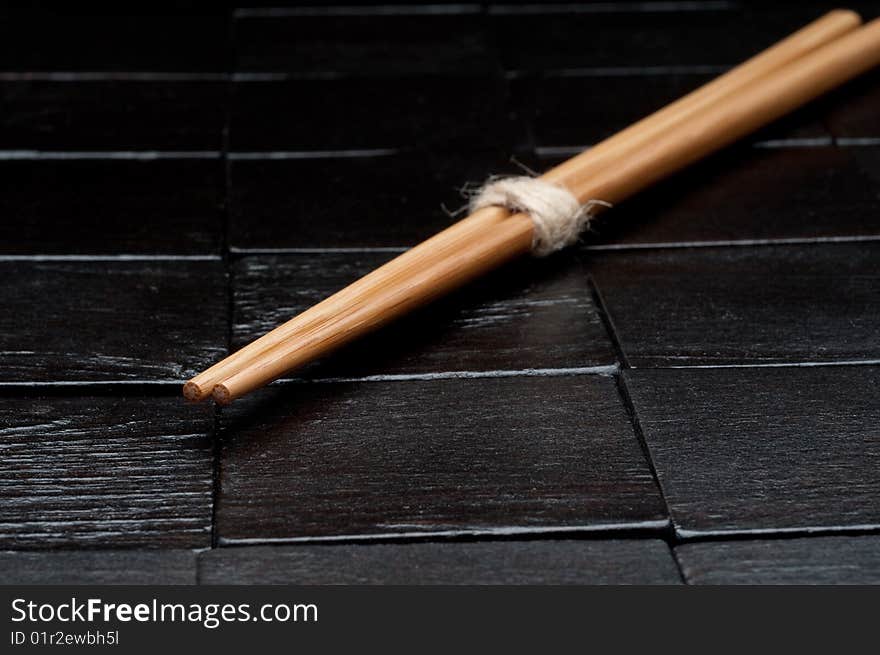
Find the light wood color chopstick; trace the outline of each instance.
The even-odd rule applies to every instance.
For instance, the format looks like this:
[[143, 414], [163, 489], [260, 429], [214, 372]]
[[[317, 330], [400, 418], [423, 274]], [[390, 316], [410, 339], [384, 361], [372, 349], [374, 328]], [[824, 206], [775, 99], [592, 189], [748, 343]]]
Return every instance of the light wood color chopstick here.
[[[860, 26], [863, 21], [857, 12], [844, 9], [835, 9], [755, 56], [707, 83], [695, 91], [675, 101], [647, 117], [564, 162], [542, 175], [542, 179], [567, 186], [568, 178], [583, 179], [592, 175], [617, 157], [639, 148], [667, 129], [744, 88], [761, 77], [836, 39]], [[579, 198], [583, 203], [590, 198]]]
[[[517, 215], [493, 224], [484, 238], [463, 240], [469, 245], [442, 254], [432, 267], [423, 268], [384, 288], [383, 295], [368, 302], [347, 307], [347, 313], [330, 315], [330, 319], [307, 325], [296, 341], [296, 346], [284, 344], [259, 356], [239, 372], [232, 375], [214, 390], [219, 401], [228, 401], [282, 374], [288, 370], [320, 355], [462, 284], [468, 280], [528, 250], [531, 242], [531, 221], [527, 216]], [[636, 151], [651, 152], [648, 141], [652, 142], [660, 135], [657, 120], [650, 139], [643, 137], [651, 128], [651, 121], [641, 130], [628, 129], [628, 140], [615, 137], [629, 157]], [[675, 103], [681, 115], [686, 115], [692, 125], [709, 101], [691, 101]], [[853, 21], [858, 24], [858, 17], [848, 12], [834, 12], [826, 18], [852, 29]], [[574, 178], [571, 184], [587, 197], [603, 197]], [[712, 102], [728, 97], [718, 91], [718, 80], [709, 86]], [[667, 130], [672, 123], [670, 109], [658, 113]], [[620, 193], [613, 194], [613, 186], [605, 189], [607, 196], [619, 200]], [[745, 85], [734, 76], [734, 88], [740, 92]], [[608, 159], [608, 153], [614, 150], [606, 146], [598, 151]], [[682, 136], [675, 131], [674, 141], [682, 142]], [[759, 118], [758, 126], [767, 120]], [[626, 144], [639, 143], [639, 148]]]
[[[273, 348], [332, 316], [352, 310], [362, 297], [371, 297], [446, 255], [448, 248], [459, 248], [482, 235], [509, 215], [504, 209], [487, 208], [457, 223], [266, 334], [189, 381], [184, 387], [184, 395], [191, 400], [199, 400], [209, 395], [216, 384]], [[753, 58], [669, 106], [644, 119], [545, 175], [546, 179], [561, 178], [573, 171], [581, 171], [585, 175], [646, 142], [654, 135], [699, 110], [709, 102], [734, 92], [755, 79], [858, 26], [861, 20], [857, 13], [845, 10], [834, 10]]]
[[615, 204], [646, 188], [660, 179], [693, 163], [711, 153], [774, 121], [840, 85], [880, 64], [880, 19], [875, 19], [749, 85], [736, 94], [713, 106], [711, 110], [697, 114], [679, 131], [667, 131], [651, 141], [646, 147], [635, 151], [612, 167], [607, 167], [588, 177], [567, 176], [566, 185], [577, 197], [597, 197]]
[[[420, 270], [445, 257], [451, 249], [456, 250], [479, 238], [495, 225], [508, 217], [508, 212], [500, 208], [486, 208], [462, 220], [266, 334], [198, 375], [184, 385], [184, 396], [191, 400], [201, 400], [210, 395], [215, 385], [279, 345], [334, 316], [352, 311], [362, 299], [372, 297], [408, 278], [413, 271]], [[734, 92], [761, 76], [855, 28], [862, 22], [858, 14], [847, 10], [835, 10], [713, 81], [545, 174], [544, 179], [564, 182], [567, 175], [574, 174], [587, 175], [642, 145], [664, 129], [684, 120], [711, 102]]]
[[421, 269], [429, 265], [438, 257], [444, 257], [450, 252], [479, 237], [487, 228], [500, 222], [509, 216], [509, 212], [501, 208], [488, 207], [465, 218], [409, 250], [350, 285], [269, 332], [193, 378], [184, 384], [183, 393], [188, 400], [199, 401], [210, 396], [216, 384], [246, 366], [252, 361], [312, 326], [319, 324], [373, 295], [407, 277], [412, 271]]
[[[250, 365], [218, 384], [214, 389], [213, 396], [219, 403], [225, 404], [275, 379], [286, 372], [307, 363], [453, 290], [525, 252], [530, 250], [532, 237], [531, 230], [523, 230], [519, 221], [504, 220], [484, 237], [475, 241], [467, 249], [460, 249], [430, 268], [415, 272], [406, 282], [380, 298], [376, 306], [371, 302], [360, 306], [356, 311], [321, 325], [301, 336], [288, 348], [280, 346]], [[516, 214], [525, 219], [531, 226], [531, 219], [520, 214]]]

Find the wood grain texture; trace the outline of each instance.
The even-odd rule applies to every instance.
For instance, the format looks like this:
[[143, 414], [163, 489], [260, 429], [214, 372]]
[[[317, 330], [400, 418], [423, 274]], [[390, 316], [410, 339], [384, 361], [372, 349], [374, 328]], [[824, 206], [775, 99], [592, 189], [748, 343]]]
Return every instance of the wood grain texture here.
[[272, 538], [281, 540], [348, 535], [391, 535], [453, 533], [513, 533], [562, 529], [596, 530], [629, 527], [662, 527], [666, 520], [663, 505], [611, 378], [595, 376], [525, 377], [333, 384], [294, 384], [270, 388], [224, 411], [222, 421], [221, 487], [217, 508], [217, 529], [221, 543]]
[[220, 261], [0, 261], [0, 302], [6, 310], [0, 314], [0, 381], [34, 381], [183, 380], [225, 354], [226, 295], [224, 274]]
[[21, 551], [0, 552], [0, 579], [8, 585], [196, 585], [196, 552], [188, 550], [86, 550], [45, 552]]
[[880, 73], [875, 71], [855, 80], [832, 96], [828, 119], [828, 125], [831, 132], [837, 139], [880, 139], [880, 121], [878, 121], [876, 108], [880, 102]]
[[49, 6], [45, 3], [28, 7], [11, 7], [8, 2], [0, 15], [0, 56], [3, 71], [68, 71], [219, 72], [227, 69], [227, 18], [223, 9], [209, 10], [190, 6], [172, 11], [128, 5], [124, 11], [104, 8]]
[[439, 76], [380, 77], [368, 79], [344, 78], [267, 81], [238, 81], [233, 86], [230, 129], [231, 149], [235, 151], [331, 151], [367, 149], [414, 149], [463, 152], [490, 149], [508, 153], [513, 151], [516, 138], [515, 125], [506, 112], [507, 87], [501, 76], [474, 75], [465, 77]]
[[837, 536], [790, 539], [758, 540], [685, 544], [675, 548], [677, 558], [687, 582], [691, 584], [880, 584], [880, 536]]
[[869, 181], [868, 187], [875, 190], [875, 194], [880, 203], [880, 147], [858, 147], [854, 148], [849, 148], [848, 152], [852, 153], [853, 158], [859, 165]]
[[12, 254], [219, 254], [221, 237], [222, 167], [214, 160], [163, 160], [145, 161], [93, 160], [46, 160], [0, 161], [0, 174], [6, 182], [6, 191], [0, 198], [0, 212], [8, 219], [0, 224], [0, 253]]
[[202, 547], [210, 545], [212, 501], [212, 451], [209, 435], [213, 422], [210, 408], [184, 406], [167, 398], [91, 396], [75, 397], [31, 395], [0, 398], [0, 495], [4, 509], [0, 525], [0, 549], [21, 548], [145, 546]]
[[507, 69], [519, 71], [564, 71], [588, 68], [618, 68], [649, 72], [658, 67], [695, 66], [729, 66], [744, 60], [827, 11], [828, 6], [762, 6], [761, 11], [745, 11], [733, 4], [700, 7], [696, 2], [687, 11], [670, 11], [662, 5], [606, 5], [586, 3], [556, 6], [552, 10], [537, 3], [519, 6], [490, 9], [490, 26], [500, 49], [503, 63]]
[[585, 240], [586, 245], [656, 245], [787, 239], [819, 239], [831, 237], [876, 236], [880, 229], [869, 217], [879, 208], [877, 186], [861, 160], [862, 150], [830, 147], [753, 148], [744, 145], [722, 153], [630, 200], [601, 216]]
[[594, 257], [591, 272], [603, 296], [628, 362], [635, 367], [873, 360], [880, 358], [880, 305], [875, 290], [880, 282], [880, 268], [877, 264], [880, 247], [872, 243], [721, 249], [673, 250]]
[[[382, 374], [429, 373], [586, 367], [609, 365], [614, 362], [613, 348], [592, 298], [585, 270], [576, 257], [569, 253], [543, 260], [531, 260], [515, 263], [465, 289], [393, 324], [296, 375], [342, 377]], [[233, 348], [242, 346], [390, 259], [392, 254], [311, 254], [276, 256], [247, 256], [233, 265]]]
[[275, 16], [257, 15], [235, 16], [236, 69], [251, 71], [284, 71], [306, 73], [387, 74], [390, 70], [396, 74], [445, 72], [466, 74], [477, 70], [487, 72], [498, 69], [495, 50], [491, 49], [478, 6], [460, 6], [465, 12], [459, 14], [454, 6], [450, 12], [422, 12], [418, 7], [404, 6], [398, 11], [375, 13], [369, 8], [362, 10], [351, 7], [344, 11], [323, 12], [301, 8], [290, 15]]
[[[784, 239], [815, 240], [802, 246], [689, 248], [603, 254], [583, 250], [513, 266], [300, 374], [303, 380], [277, 385], [222, 414], [215, 470], [214, 410], [189, 406], [143, 382], [180, 380], [225, 355], [228, 335], [239, 345], [392, 256], [382, 252], [255, 255], [260, 249], [406, 248], [450, 223], [439, 206], [458, 207], [458, 187], [497, 172], [519, 172], [505, 160], [512, 153], [535, 171], [641, 117], [825, 12], [812, 2], [786, 6], [755, 3], [602, 3], [370, 8], [349, 7], [328, 18], [317, 5], [269, 17], [250, 10], [100, 12], [0, 9], [0, 150], [123, 151], [142, 160], [42, 159], [0, 161], [6, 183], [0, 212], [0, 454], [0, 580], [21, 583], [194, 583], [197, 565], [204, 583], [675, 583], [681, 580], [660, 535], [670, 520], [613, 379], [599, 375], [497, 377], [500, 370], [605, 366], [616, 358], [590, 291], [594, 275], [630, 364], [625, 383], [668, 497], [679, 538], [676, 555], [690, 583], [878, 583], [877, 536], [804, 536], [811, 529], [878, 532], [878, 375], [876, 366], [660, 370], [652, 367], [880, 360], [877, 247], [873, 243], [833, 244], [831, 237], [876, 237], [880, 159], [875, 72], [605, 216], [585, 243], [605, 247]], [[273, 540], [325, 541], [355, 536], [384, 543], [245, 545]], [[212, 491], [217, 491], [220, 548], [196, 554], [211, 544]], [[83, 261], [12, 261], [32, 254], [104, 256]], [[187, 158], [150, 158], [150, 151], [203, 151]], [[181, 261], [175, 255], [226, 255], [222, 261]], [[443, 540], [472, 533], [506, 536], [497, 540]], [[343, 382], [372, 374], [424, 378]], [[879, 6], [873, 0], [855, 3], [871, 19]], [[803, 139], [831, 142], [841, 147], [804, 147]], [[120, 262], [115, 255], [173, 256]], [[46, 382], [109, 383], [51, 387]]]
[[85, 151], [220, 151], [226, 82], [206, 80], [171, 80], [149, 81], [134, 79], [58, 81], [35, 78], [0, 82], [0, 100], [5, 108], [0, 123], [0, 143], [8, 150]]
[[[547, 150], [562, 148], [573, 150], [595, 144], [717, 77], [711, 74], [680, 73], [664, 75], [615, 74], [610, 70], [607, 75], [567, 75], [517, 78], [511, 84], [512, 106], [523, 123], [530, 126], [534, 147]], [[821, 121], [823, 104], [805, 108], [786, 118], [763, 129], [751, 137], [749, 141], [757, 141], [798, 138], [831, 138]]]
[[447, 585], [456, 584], [679, 584], [681, 579], [666, 544], [659, 539], [601, 540], [509, 541], [466, 543], [418, 543], [402, 544], [221, 548], [203, 554], [199, 561], [199, 576], [201, 584], [389, 584], [406, 585], [429, 584]]
[[[494, 174], [523, 174], [522, 168], [511, 162], [511, 153], [411, 153], [373, 157], [325, 157], [321, 158], [234, 160], [230, 162], [230, 247], [237, 249], [406, 247], [415, 245], [450, 226], [456, 220], [449, 214], [466, 206], [463, 188], [475, 187]], [[515, 155], [521, 164], [534, 168], [536, 164], [529, 153]]]
[[876, 474], [880, 459], [880, 442], [878, 438], [880, 368], [873, 366], [851, 367], [817, 367], [626, 371], [626, 382], [677, 530], [684, 535], [726, 532], [744, 532], [868, 526], [880, 526], [880, 479]]

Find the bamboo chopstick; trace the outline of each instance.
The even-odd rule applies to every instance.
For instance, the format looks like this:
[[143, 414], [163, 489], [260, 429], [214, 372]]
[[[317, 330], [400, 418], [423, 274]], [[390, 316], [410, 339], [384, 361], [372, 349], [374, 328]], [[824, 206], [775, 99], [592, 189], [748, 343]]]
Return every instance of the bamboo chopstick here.
[[546, 180], [564, 184], [569, 176], [586, 177], [603, 167], [618, 153], [621, 142], [629, 141], [627, 151], [635, 149], [645, 144], [657, 134], [745, 87], [761, 77], [783, 66], [857, 28], [862, 22], [860, 15], [854, 11], [843, 9], [835, 9], [724, 74], [707, 83], [695, 91], [675, 101], [651, 115], [553, 168], [542, 176]]
[[[781, 55], [795, 51], [802, 57], [807, 42], [812, 48], [852, 29], [860, 20], [850, 12], [834, 12], [702, 89], [578, 157], [584, 166], [563, 165], [553, 170], [581, 200], [596, 197], [618, 201], [701, 156], [732, 141], [867, 68], [876, 57], [877, 30], [858, 29], [859, 38], [843, 37], [839, 48], [833, 42], [793, 63]], [[460, 233], [448, 230], [409, 252], [404, 264], [383, 267], [312, 309], [309, 321], [299, 317], [282, 327], [295, 326], [273, 341], [265, 337], [239, 353], [233, 362], [225, 361], [213, 392], [220, 403], [229, 401], [450, 290], [529, 249], [533, 231], [530, 217], [520, 214], [505, 218], [507, 212], [482, 211], [458, 224]], [[864, 46], [872, 54], [858, 62], [852, 54]], [[595, 150], [597, 155], [585, 157]]]
[[[369, 298], [436, 261], [480, 236], [509, 215], [505, 209], [492, 207], [477, 212], [415, 247], [349, 286], [271, 331], [198, 375], [184, 385], [184, 395], [191, 400], [200, 400], [210, 395], [215, 385], [267, 352], [307, 329], [353, 308], [362, 298]], [[858, 26], [861, 20], [857, 13], [845, 10], [834, 10], [753, 58], [676, 102], [650, 116], [549, 172], [545, 177], [563, 177], [570, 172], [579, 170], [586, 174], [639, 146], [664, 129], [686, 118], [710, 101], [732, 93], [757, 78]]]

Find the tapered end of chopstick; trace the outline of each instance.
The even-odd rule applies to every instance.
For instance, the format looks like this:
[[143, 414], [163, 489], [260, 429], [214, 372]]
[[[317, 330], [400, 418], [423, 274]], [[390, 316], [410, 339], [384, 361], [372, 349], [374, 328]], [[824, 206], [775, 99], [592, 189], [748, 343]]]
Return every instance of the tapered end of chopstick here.
[[828, 16], [838, 17], [842, 19], [847, 19], [853, 21], [857, 25], [862, 22], [862, 18], [860, 14], [852, 9], [844, 8], [837, 8], [828, 12]]
[[185, 383], [183, 387], [183, 395], [186, 400], [193, 402], [198, 402], [203, 400], [209, 396], [211, 392], [211, 389], [206, 390], [193, 380], [190, 380]]
[[213, 399], [219, 404], [224, 405], [229, 404], [233, 398], [228, 388], [222, 383], [215, 385], [212, 392]]

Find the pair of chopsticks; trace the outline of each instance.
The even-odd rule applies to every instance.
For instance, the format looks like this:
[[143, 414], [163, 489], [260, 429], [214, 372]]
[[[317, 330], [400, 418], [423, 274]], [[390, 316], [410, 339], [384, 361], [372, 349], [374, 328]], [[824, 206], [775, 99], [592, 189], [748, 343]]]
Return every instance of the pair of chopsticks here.
[[[863, 26], [859, 15], [849, 10], [835, 10], [704, 86], [542, 175], [541, 179], [566, 188], [583, 204], [597, 199], [614, 205], [665, 177], [769, 123], [880, 63], [880, 19]], [[401, 255], [285, 323], [185, 383], [183, 393], [188, 400], [199, 401], [211, 396], [224, 405], [451, 291], [531, 249], [535, 226], [528, 215], [492, 206], [483, 208]]]

